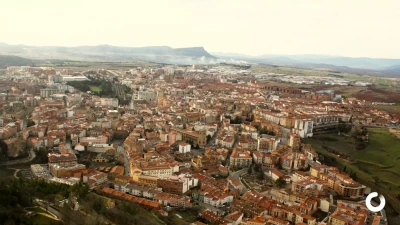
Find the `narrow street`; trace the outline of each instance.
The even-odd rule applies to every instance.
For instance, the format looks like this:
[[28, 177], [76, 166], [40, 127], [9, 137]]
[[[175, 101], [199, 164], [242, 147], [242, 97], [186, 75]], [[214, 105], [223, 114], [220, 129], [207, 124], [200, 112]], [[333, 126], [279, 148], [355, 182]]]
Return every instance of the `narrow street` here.
[[123, 154], [124, 158], [124, 162], [125, 174], [126, 176], [130, 176], [130, 169], [128, 156], [126, 151], [125, 151], [123, 146], [121, 145], [120, 144], [117, 148], [118, 155], [119, 154]]

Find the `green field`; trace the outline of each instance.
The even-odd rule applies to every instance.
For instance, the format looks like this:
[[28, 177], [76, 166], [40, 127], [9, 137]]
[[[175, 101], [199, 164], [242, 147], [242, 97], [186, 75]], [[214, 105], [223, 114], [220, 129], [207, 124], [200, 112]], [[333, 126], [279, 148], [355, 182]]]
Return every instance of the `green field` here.
[[92, 92], [100, 92], [101, 90], [102, 89], [98, 86], [89, 86]]
[[[317, 136], [312, 138], [304, 139], [304, 143], [311, 144], [312, 148], [320, 154], [324, 156], [330, 156], [336, 158], [335, 165], [343, 170], [345, 166], [347, 173], [357, 173], [357, 180], [376, 191], [385, 194], [389, 203], [400, 213], [400, 201], [395, 197], [400, 194], [400, 140], [393, 136], [387, 129], [375, 128], [368, 128], [369, 134], [369, 143], [366, 149], [356, 151], [350, 140], [344, 137], [339, 137], [336, 133]], [[357, 163], [350, 163], [337, 157], [337, 156], [329, 152], [322, 147], [323, 145], [328, 146], [357, 160]]]
[[343, 135], [329, 134], [323, 134], [319, 135], [314, 136], [318, 141], [320, 143], [327, 146], [331, 149], [336, 151], [340, 153], [343, 153], [347, 155], [351, 155], [349, 154], [356, 151], [356, 150], [354, 146], [355, 143], [353, 138], [349, 136], [348, 137]]
[[[395, 163], [395, 159], [400, 156], [400, 141], [392, 135], [390, 133], [387, 129], [369, 129], [369, 135], [370, 141], [367, 148], [363, 150], [351, 153], [350, 155], [356, 159], [365, 162], [367, 162], [378, 165], [382, 167], [393, 167]], [[400, 176], [400, 169], [396, 171]]]

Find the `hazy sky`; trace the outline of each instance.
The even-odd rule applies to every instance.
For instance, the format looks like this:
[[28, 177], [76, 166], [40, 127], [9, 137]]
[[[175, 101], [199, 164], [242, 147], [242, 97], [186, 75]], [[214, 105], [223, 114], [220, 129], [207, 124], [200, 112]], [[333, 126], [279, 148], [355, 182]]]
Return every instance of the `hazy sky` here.
[[208, 52], [233, 52], [253, 55], [266, 54], [315, 54], [393, 58], [400, 58], [400, 2], [395, 0], [196, 0], [87, 0], [0, 0], [0, 42], [13, 44], [72, 46], [105, 44], [136, 47], [144, 46], [167, 45], [173, 47], [184, 47], [203, 46]]

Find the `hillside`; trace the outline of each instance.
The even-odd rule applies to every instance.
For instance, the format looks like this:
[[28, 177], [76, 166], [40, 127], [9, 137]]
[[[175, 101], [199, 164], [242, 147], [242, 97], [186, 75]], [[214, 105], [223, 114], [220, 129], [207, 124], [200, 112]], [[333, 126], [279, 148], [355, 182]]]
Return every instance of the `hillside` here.
[[0, 68], [11, 66], [26, 66], [34, 64], [38, 62], [38, 60], [34, 60], [16, 56], [8, 55], [0, 55]]
[[173, 53], [177, 55], [185, 56], [196, 57], [216, 58], [216, 57], [210, 54], [202, 47], [193, 47], [191, 48], [180, 48], [172, 49]]

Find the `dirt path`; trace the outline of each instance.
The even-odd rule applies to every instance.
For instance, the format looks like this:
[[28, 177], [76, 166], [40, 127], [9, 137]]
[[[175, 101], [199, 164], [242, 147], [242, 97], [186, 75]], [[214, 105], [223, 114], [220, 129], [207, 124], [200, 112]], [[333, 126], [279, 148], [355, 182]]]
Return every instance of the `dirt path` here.
[[32, 208], [26, 208], [25, 210], [27, 211], [34, 212], [38, 214], [42, 215], [54, 220], [61, 221], [57, 216], [52, 213], [48, 211], [43, 207], [37, 206], [37, 208], [39, 208], [45, 211], [46, 211], [46, 213], [34, 211], [29, 210]]
[[9, 168], [7, 169], [15, 170], [14, 175], [13, 176], [17, 179], [18, 179], [18, 175], [17, 177], [18, 172], [22, 170], [23, 169]]

